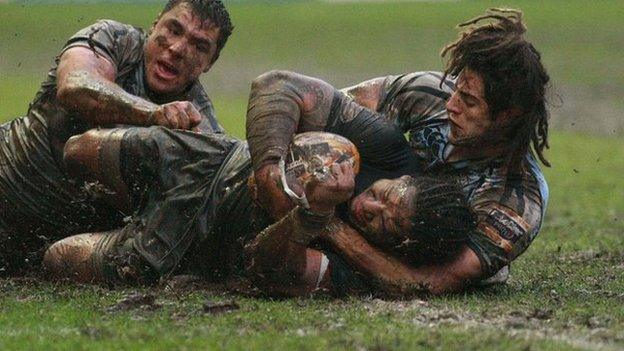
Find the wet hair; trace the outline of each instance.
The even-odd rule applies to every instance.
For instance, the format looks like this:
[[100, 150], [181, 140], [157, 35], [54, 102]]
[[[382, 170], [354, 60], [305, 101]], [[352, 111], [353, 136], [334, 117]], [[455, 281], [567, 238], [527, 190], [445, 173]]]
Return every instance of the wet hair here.
[[417, 189], [411, 203], [413, 211], [411, 218], [413, 230], [405, 235], [402, 242], [397, 244], [392, 250], [412, 263], [422, 260], [432, 261], [442, 260], [453, 255], [466, 241], [470, 232], [476, 228], [476, 217], [471, 209], [465, 196], [458, 183], [446, 177], [437, 177], [418, 176], [410, 178], [407, 185]]
[[199, 16], [199, 17], [202, 22], [209, 20], [219, 28], [219, 37], [217, 41], [217, 50], [215, 55], [212, 59], [212, 64], [217, 60], [222, 49], [225, 45], [234, 28], [231, 22], [229, 13], [221, 0], [169, 0], [162, 11], [160, 16], [169, 11], [179, 4], [182, 3], [188, 3], [191, 7], [194, 13]]
[[442, 57], [448, 56], [444, 77], [450, 76], [457, 77], [465, 68], [474, 71], [483, 79], [485, 99], [493, 119], [501, 112], [515, 110], [521, 112], [506, 129], [509, 140], [510, 160], [515, 161], [521, 160], [531, 146], [543, 164], [550, 166], [543, 154], [548, 145], [548, 114], [545, 95], [547, 85], [550, 79], [541, 61], [541, 56], [534, 46], [523, 37], [527, 29], [522, 21], [522, 12], [518, 10], [492, 8], [484, 14], [457, 26], [463, 30], [457, 40], [444, 47], [441, 52]]

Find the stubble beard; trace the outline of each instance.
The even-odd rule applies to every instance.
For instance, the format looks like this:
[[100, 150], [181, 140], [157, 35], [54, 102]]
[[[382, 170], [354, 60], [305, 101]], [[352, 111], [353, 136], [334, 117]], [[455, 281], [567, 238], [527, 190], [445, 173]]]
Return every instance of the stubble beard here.
[[455, 138], [451, 135], [449, 139], [449, 143], [454, 146], [467, 149], [482, 149], [486, 148], [495, 147], [505, 143], [504, 136], [504, 132], [502, 128], [493, 125], [489, 128], [485, 130], [482, 134], [478, 135], [469, 136], [461, 138]]

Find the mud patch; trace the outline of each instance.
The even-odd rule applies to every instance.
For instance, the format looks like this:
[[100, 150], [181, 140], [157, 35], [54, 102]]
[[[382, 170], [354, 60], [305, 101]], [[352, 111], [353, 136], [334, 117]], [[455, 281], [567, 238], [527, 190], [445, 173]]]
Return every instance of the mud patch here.
[[133, 310], [150, 311], [154, 311], [160, 309], [163, 305], [156, 303], [156, 296], [152, 294], [137, 293], [133, 293], [126, 296], [117, 302], [116, 304], [105, 309], [106, 313], [115, 313], [129, 311]]
[[240, 309], [240, 307], [237, 303], [233, 301], [221, 302], [206, 301], [203, 305], [202, 310], [205, 314], [217, 315], [226, 313]]
[[499, 309], [481, 312], [473, 312], [445, 307], [437, 307], [423, 300], [407, 301], [386, 301], [377, 299], [364, 303], [364, 309], [372, 316], [396, 314], [406, 317], [414, 326], [434, 329], [443, 326], [453, 326], [465, 329], [486, 330], [493, 330], [511, 337], [519, 337], [526, 340], [544, 339], [568, 343], [572, 346], [588, 349], [613, 350], [621, 350], [621, 344], [624, 340], [624, 332], [609, 329], [613, 321], [609, 316], [590, 316], [582, 320], [569, 321], [563, 327], [554, 323], [555, 311], [550, 308], [533, 308], [526, 310], [511, 310], [503, 311]]

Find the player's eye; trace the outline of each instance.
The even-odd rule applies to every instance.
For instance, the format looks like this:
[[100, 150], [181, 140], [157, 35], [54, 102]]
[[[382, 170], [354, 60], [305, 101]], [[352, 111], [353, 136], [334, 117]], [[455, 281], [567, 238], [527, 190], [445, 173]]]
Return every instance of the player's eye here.
[[182, 31], [183, 33], [181, 26], [176, 23], [170, 23], [168, 27], [167, 25], [167, 28], [171, 34], [175, 36], [179, 36], [182, 35]]
[[204, 53], [208, 53], [210, 50], [210, 45], [200, 44], [196, 46], [198, 50], [199, 51]]

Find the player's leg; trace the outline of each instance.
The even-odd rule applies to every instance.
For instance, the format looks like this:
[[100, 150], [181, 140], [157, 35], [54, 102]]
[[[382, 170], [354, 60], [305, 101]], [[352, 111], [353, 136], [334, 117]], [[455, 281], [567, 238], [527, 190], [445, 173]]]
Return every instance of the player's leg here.
[[[94, 130], [72, 139], [65, 150], [65, 158], [72, 172], [84, 178], [99, 182], [110, 188], [113, 199], [119, 199], [119, 191], [125, 187], [135, 207], [133, 221], [116, 234], [103, 236], [93, 256], [102, 273], [96, 280], [131, 283], [155, 283], [160, 276], [178, 270], [188, 250], [210, 235], [216, 212], [213, 201], [214, 182], [222, 165], [240, 141], [219, 135], [201, 135], [196, 133], [168, 130], [164, 128], [130, 128], [124, 131], [110, 130]], [[72, 245], [83, 245], [84, 239], [78, 238]], [[94, 274], [87, 274], [90, 280]], [[49, 262], [54, 262], [51, 255]]]
[[100, 241], [106, 236], [110, 236], [119, 235], [117, 230], [112, 232], [92, 233], [80, 234], [69, 237], [56, 242], [46, 251], [43, 261], [43, 265], [49, 279], [58, 280], [69, 280], [86, 283], [102, 281], [99, 267], [96, 266], [96, 260], [94, 260], [94, 253]]
[[68, 173], [85, 184], [94, 194], [115, 208], [127, 214], [132, 213], [132, 203], [129, 193], [129, 188], [122, 176], [121, 153], [121, 144], [127, 129], [94, 129], [68, 139], [64, 149], [64, 161]]

